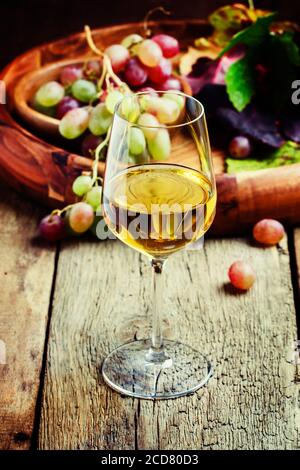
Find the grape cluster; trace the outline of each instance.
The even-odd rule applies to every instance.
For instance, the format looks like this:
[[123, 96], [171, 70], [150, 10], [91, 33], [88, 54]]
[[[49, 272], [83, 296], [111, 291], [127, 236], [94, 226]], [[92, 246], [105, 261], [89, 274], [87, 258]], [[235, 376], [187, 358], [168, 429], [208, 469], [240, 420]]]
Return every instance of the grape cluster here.
[[[76, 178], [72, 189], [79, 201], [61, 210], [55, 210], [41, 221], [39, 229], [42, 236], [51, 241], [59, 240], [69, 233], [81, 234], [89, 230], [93, 231], [95, 223], [101, 216], [101, 194], [102, 190], [97, 173], [97, 163], [99, 159], [105, 160], [111, 124], [116, 105], [122, 100], [120, 114], [129, 122], [128, 145], [128, 153], [129, 161], [135, 163], [148, 159], [161, 160], [168, 158], [171, 146], [169, 132], [164, 125], [176, 123], [185, 105], [184, 96], [169, 94], [168, 90], [181, 90], [181, 81], [173, 75], [171, 59], [179, 53], [179, 44], [175, 38], [162, 34], [147, 39], [135, 33], [125, 37], [120, 44], [114, 44], [106, 48], [104, 52], [97, 50], [87, 30], [87, 39], [92, 50], [101, 57], [97, 60], [89, 60], [83, 65], [70, 65], [63, 68], [58, 79], [44, 84], [37, 91], [33, 99], [33, 106], [38, 111], [59, 119], [59, 132], [65, 139], [72, 140], [76, 139], [80, 142], [83, 155], [94, 158], [92, 174], [83, 174]], [[122, 99], [136, 91], [142, 91], [139, 102], [135, 104], [133, 100]], [[166, 92], [159, 95], [157, 89]]]
[[[81, 145], [81, 153], [88, 157], [93, 157], [96, 148], [107, 133], [112, 122], [112, 118], [116, 105], [128, 92], [144, 90], [153, 91], [159, 89], [164, 91], [181, 89], [181, 82], [173, 74], [171, 59], [179, 53], [179, 45], [177, 40], [169, 35], [161, 34], [145, 39], [138, 34], [131, 34], [122, 40], [121, 44], [114, 44], [106, 48], [100, 60], [90, 60], [82, 65], [70, 65], [63, 68], [57, 80], [43, 84], [37, 91], [32, 101], [33, 107], [38, 111], [59, 120], [59, 132], [67, 140], [77, 139]], [[104, 70], [105, 65], [108, 58], [109, 64], [108, 70]], [[99, 157], [105, 160], [105, 151]]]

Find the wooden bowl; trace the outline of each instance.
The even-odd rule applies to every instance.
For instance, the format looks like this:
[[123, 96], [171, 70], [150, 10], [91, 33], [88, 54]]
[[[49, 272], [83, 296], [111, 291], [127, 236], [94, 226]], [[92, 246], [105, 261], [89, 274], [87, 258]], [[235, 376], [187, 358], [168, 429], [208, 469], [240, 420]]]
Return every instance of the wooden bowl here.
[[[40, 86], [47, 82], [58, 79], [63, 68], [70, 65], [81, 65], [87, 60], [86, 56], [85, 58], [79, 58], [75, 60], [69, 59], [57, 62], [24, 75], [22, 79], [15, 86], [13, 97], [14, 108], [17, 114], [33, 129], [44, 134], [44, 135], [57, 136], [58, 132], [59, 120], [43, 114], [33, 109], [30, 103], [36, 92]], [[192, 93], [191, 87], [185, 78], [179, 77], [182, 87], [183, 92], [189, 95], [193, 94]], [[92, 56], [88, 59], [95, 60], [100, 58], [96, 56]]]

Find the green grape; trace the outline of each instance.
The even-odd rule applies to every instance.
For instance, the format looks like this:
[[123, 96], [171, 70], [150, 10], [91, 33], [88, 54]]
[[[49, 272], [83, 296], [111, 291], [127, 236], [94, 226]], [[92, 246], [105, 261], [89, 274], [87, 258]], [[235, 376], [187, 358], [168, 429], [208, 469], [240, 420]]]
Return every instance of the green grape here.
[[81, 175], [74, 180], [72, 188], [74, 194], [80, 197], [86, 194], [92, 187], [92, 178], [89, 176], [85, 175]]
[[95, 84], [93, 82], [83, 79], [79, 79], [74, 82], [71, 87], [71, 92], [73, 96], [74, 97], [80, 101], [84, 103], [88, 103], [92, 101], [95, 97], [97, 93], [97, 89]]
[[92, 109], [90, 116], [89, 123], [89, 129], [93, 135], [99, 136], [103, 135], [107, 133], [108, 129], [112, 122], [112, 115], [107, 109], [104, 103], [101, 103]]
[[160, 128], [160, 124], [159, 122], [154, 115], [153, 115], [149, 113], [142, 113], [138, 120], [138, 125], [142, 127], [142, 130], [144, 134], [147, 139], [152, 139], [156, 136], [158, 129], [159, 126]]
[[169, 133], [167, 129], [159, 129], [156, 136], [155, 135], [154, 139], [148, 141], [148, 148], [151, 155], [154, 160], [165, 160], [169, 157], [171, 150], [171, 143]]
[[69, 223], [70, 227], [74, 232], [79, 233], [83, 233], [88, 230], [91, 226], [94, 220], [94, 212], [92, 207], [88, 204], [84, 202], [80, 202], [75, 204], [74, 204], [69, 213]]
[[96, 211], [101, 204], [102, 192], [102, 187], [100, 186], [96, 186], [92, 188], [91, 188], [89, 192], [87, 193], [85, 201]]
[[180, 111], [184, 108], [185, 102], [185, 97], [179, 94], [175, 93], [168, 92], [163, 94], [163, 98], [165, 98], [169, 100], [172, 100], [177, 103], [178, 107], [179, 107]]
[[68, 139], [75, 139], [85, 132], [88, 126], [89, 118], [89, 114], [87, 110], [83, 108], [78, 108], [70, 111], [64, 116], [60, 122], [59, 127], [59, 131], [62, 136]]
[[130, 48], [131, 46], [140, 42], [144, 39], [143, 38], [141, 35], [137, 34], [131, 34], [127, 36], [122, 40], [121, 45], [122, 45], [127, 48]]
[[134, 127], [132, 127], [129, 131], [129, 143], [128, 141], [129, 148], [129, 152], [133, 155], [137, 155], [142, 154], [146, 147], [146, 142], [144, 134], [141, 129]]
[[46, 107], [51, 107], [57, 105], [61, 101], [65, 94], [64, 87], [59, 83], [55, 81], [50, 82], [46, 83], [40, 87], [35, 96], [35, 101], [40, 105]]
[[180, 110], [176, 102], [165, 98], [159, 98], [157, 103], [158, 105], [156, 111], [158, 120], [162, 123], [167, 124], [171, 124], [175, 122], [178, 118], [180, 113]]
[[122, 93], [121, 92], [117, 90], [112, 90], [114, 91], [109, 92], [106, 98], [105, 103], [106, 107], [111, 114], [113, 114], [116, 106], [123, 98], [124, 97]]
[[121, 104], [121, 109], [120, 109], [122, 117], [130, 122], [135, 123], [138, 118], [140, 114], [140, 107], [138, 102], [134, 100], [129, 96], [128, 99], [124, 99]]
[[149, 163], [151, 159], [147, 149], [145, 149], [142, 154], [137, 155], [133, 155], [129, 154], [128, 157], [128, 163], [135, 164], [142, 164]]

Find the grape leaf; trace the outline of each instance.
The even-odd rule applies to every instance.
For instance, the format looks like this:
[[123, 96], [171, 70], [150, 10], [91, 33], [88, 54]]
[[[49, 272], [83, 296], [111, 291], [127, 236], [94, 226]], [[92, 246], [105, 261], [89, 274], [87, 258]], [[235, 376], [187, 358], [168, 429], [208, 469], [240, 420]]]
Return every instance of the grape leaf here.
[[227, 72], [225, 76], [225, 82], [227, 87], [227, 91], [229, 98], [233, 105], [238, 111], [242, 111], [250, 102], [255, 92], [255, 84], [254, 67], [251, 58], [251, 54], [246, 54], [243, 58], [237, 61], [231, 65]]
[[269, 34], [269, 27], [276, 17], [277, 13], [271, 13], [271, 14], [264, 16], [258, 18], [257, 21], [250, 26], [234, 35], [230, 42], [227, 45], [220, 53], [219, 57], [221, 57], [233, 47], [238, 44], [242, 44], [253, 47], [255, 46], [259, 46]]
[[255, 171], [263, 169], [272, 168], [300, 162], [300, 145], [295, 144], [294, 142], [288, 141], [278, 149], [270, 153], [266, 156], [259, 157], [255, 158], [249, 158], [242, 160], [235, 159], [231, 158], [226, 158], [227, 173], [236, 173], [244, 171]]

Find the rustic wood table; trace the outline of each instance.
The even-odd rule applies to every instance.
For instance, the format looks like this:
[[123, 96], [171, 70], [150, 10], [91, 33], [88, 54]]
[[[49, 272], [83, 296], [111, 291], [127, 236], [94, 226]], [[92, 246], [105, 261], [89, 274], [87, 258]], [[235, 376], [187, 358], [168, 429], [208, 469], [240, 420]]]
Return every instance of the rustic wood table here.
[[[296, 274], [297, 256], [300, 260], [300, 231], [295, 229], [289, 244], [285, 238], [279, 246], [266, 249], [255, 246], [247, 239], [207, 240], [203, 250], [181, 252], [170, 258], [166, 274], [166, 306], [168, 314], [164, 322], [165, 336], [181, 338], [210, 356], [215, 365], [215, 374], [207, 386], [192, 396], [169, 401], [154, 402], [125, 398], [109, 389], [103, 382], [100, 373], [100, 362], [111, 349], [135, 336], [141, 338], [149, 334], [147, 310], [150, 300], [150, 270], [144, 258], [117, 241], [108, 242], [69, 240], [58, 246], [51, 246], [35, 238], [37, 222], [44, 210], [8, 190], [1, 182], [0, 197], [1, 242], [0, 247], [0, 342], [4, 364], [0, 364], [0, 449], [295, 449], [299, 447], [299, 372], [293, 349], [296, 338], [296, 308], [298, 301], [297, 278], [292, 281], [291, 270]], [[227, 267], [238, 258], [249, 259], [257, 272], [257, 283], [248, 294], [238, 294], [227, 284]]]

